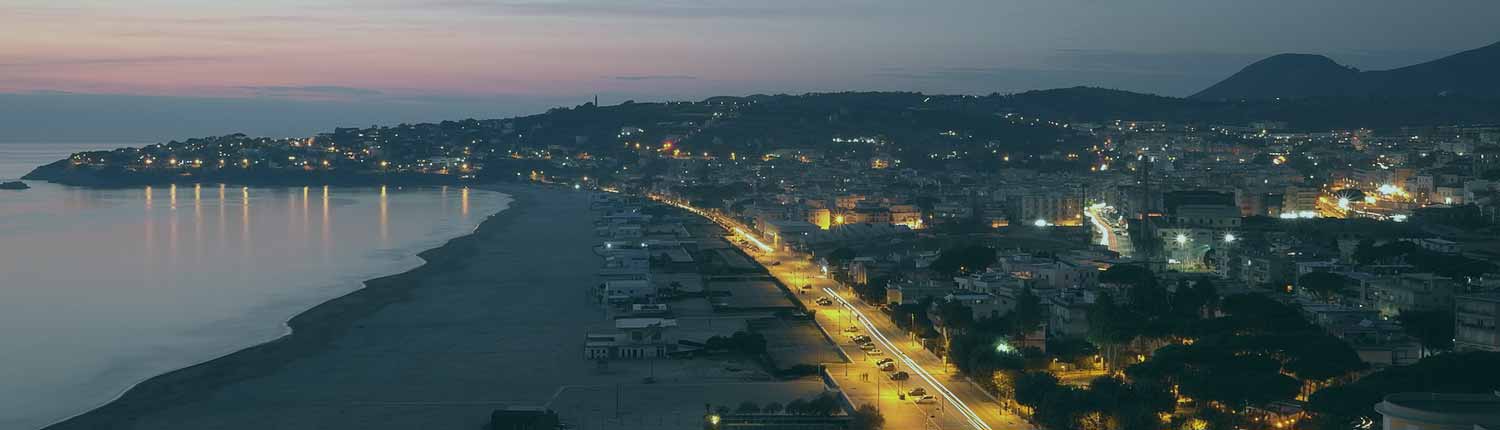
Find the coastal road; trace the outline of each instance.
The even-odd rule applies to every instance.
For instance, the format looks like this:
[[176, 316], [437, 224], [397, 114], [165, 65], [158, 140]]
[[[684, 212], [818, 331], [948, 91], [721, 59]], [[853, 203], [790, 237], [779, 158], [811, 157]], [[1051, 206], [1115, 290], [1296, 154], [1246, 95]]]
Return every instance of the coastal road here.
[[[898, 327], [877, 307], [865, 304], [835, 282], [818, 276], [822, 268], [814, 270], [808, 262], [785, 252], [758, 257], [769, 261], [771, 273], [786, 282], [802, 282], [794, 285], [811, 285], [816, 293], [800, 294], [798, 298], [808, 303], [809, 309], [818, 309], [820, 325], [834, 333], [842, 349], [859, 364], [857, 368], [870, 370], [870, 378], [891, 382], [872, 363], [883, 357], [893, 358], [898, 364], [898, 369], [911, 373], [911, 379], [903, 382], [900, 388], [906, 390], [921, 386], [938, 400], [934, 404], [922, 405], [923, 428], [960, 429], [1029, 429], [1034, 428], [1013, 414], [1006, 413], [1000, 406], [997, 400], [935, 355], [921, 347], [917, 339]], [[857, 327], [860, 334], [869, 335], [883, 353], [877, 356], [868, 356], [844, 336], [844, 330], [849, 326]], [[829, 368], [842, 387], [852, 387], [855, 392], [863, 388], [857, 374], [842, 375], [836, 365]], [[879, 399], [884, 404], [902, 403], [911, 404], [911, 399], [899, 400], [894, 390], [885, 386]], [[812, 302], [818, 297], [830, 297], [834, 302], [833, 306], [818, 306]], [[894, 416], [883, 408], [888, 420]], [[896, 417], [910, 414], [899, 410]]]
[[[820, 309], [817, 321], [854, 363], [835, 363], [828, 366], [830, 374], [856, 405], [866, 403], [877, 405], [886, 419], [888, 428], [917, 429], [1033, 429], [1030, 425], [1015, 415], [1006, 413], [995, 398], [945, 364], [943, 360], [918, 345], [916, 339], [900, 330], [877, 308], [853, 299], [835, 282], [824, 277], [821, 268], [813, 268], [805, 254], [776, 250], [753, 235], [749, 229], [732, 220], [677, 202], [653, 196], [658, 200], [684, 209], [714, 221], [733, 235], [730, 239], [784, 284], [797, 291], [794, 295], [810, 309]], [[871, 357], [851, 342], [842, 330], [849, 326], [858, 327], [859, 332], [873, 338], [884, 354]], [[896, 383], [873, 364], [883, 356], [895, 359], [898, 368], [912, 375], [909, 380]], [[923, 387], [937, 400], [929, 404], [917, 404], [911, 399], [902, 400], [897, 392], [919, 387]], [[813, 301], [826, 295], [835, 301], [834, 307], [819, 307]]]

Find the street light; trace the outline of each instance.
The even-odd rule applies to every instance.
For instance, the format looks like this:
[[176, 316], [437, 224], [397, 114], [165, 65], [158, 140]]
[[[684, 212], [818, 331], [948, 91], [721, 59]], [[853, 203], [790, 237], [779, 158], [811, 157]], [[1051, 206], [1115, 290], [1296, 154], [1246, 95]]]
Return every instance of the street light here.
[[1237, 238], [1231, 233], [1226, 233], [1224, 236], [1224, 242], [1229, 243], [1233, 243]]
[[995, 348], [996, 352], [1003, 354], [1009, 354], [1015, 351], [1015, 348], [1003, 341], [997, 343]]

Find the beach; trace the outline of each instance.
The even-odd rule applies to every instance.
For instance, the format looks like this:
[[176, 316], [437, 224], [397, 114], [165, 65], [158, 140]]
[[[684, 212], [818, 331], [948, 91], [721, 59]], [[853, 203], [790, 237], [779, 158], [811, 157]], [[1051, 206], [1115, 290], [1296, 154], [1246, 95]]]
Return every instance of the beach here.
[[[509, 186], [501, 191], [516, 197], [510, 208], [482, 222], [475, 232], [420, 254], [427, 264], [404, 273], [366, 281], [365, 288], [314, 307], [289, 321], [292, 333], [274, 341], [150, 379], [109, 404], [47, 428], [57, 429], [268, 428], [474, 428], [487, 420], [489, 410], [511, 403], [533, 403], [550, 397], [582, 360], [575, 345], [583, 326], [603, 317], [583, 306], [584, 292], [592, 283], [592, 270], [570, 270], [596, 266], [585, 194]], [[527, 312], [523, 309], [554, 309], [558, 312]]]
[[[419, 254], [427, 263], [410, 271], [367, 281], [366, 287], [317, 306], [291, 319], [287, 336], [204, 363], [157, 376], [134, 387], [114, 402], [46, 428], [55, 429], [326, 429], [481, 428], [493, 410], [514, 406], [553, 408], [582, 428], [696, 428], [704, 402], [778, 401], [814, 395], [824, 388], [817, 380], [759, 382], [719, 376], [712, 369], [723, 364], [698, 359], [679, 365], [620, 362], [603, 371], [581, 355], [582, 336], [592, 327], [607, 325], [607, 316], [590, 298], [600, 259], [590, 249], [600, 240], [594, 236], [588, 193], [517, 184], [490, 188], [514, 197], [509, 208], [483, 221], [473, 233]], [[654, 385], [640, 384], [648, 373], [661, 379]]]

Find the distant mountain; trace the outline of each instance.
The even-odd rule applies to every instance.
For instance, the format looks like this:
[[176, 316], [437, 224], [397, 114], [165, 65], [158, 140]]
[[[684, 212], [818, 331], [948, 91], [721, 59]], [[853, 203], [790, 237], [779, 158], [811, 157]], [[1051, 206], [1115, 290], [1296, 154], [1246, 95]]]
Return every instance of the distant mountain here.
[[1298, 98], [1233, 100], [1177, 98], [1090, 87], [1076, 87], [1059, 89], [1032, 91], [1007, 95], [993, 95], [974, 100], [988, 109], [1003, 112], [1012, 112], [1063, 122], [1101, 122], [1113, 120], [1157, 120], [1204, 125], [1241, 125], [1256, 121], [1283, 121], [1296, 130], [1317, 130], [1367, 128], [1385, 130], [1401, 127], [1500, 123], [1500, 102], [1493, 96], [1452, 95], [1448, 96], [1360, 97], [1323, 96]]
[[1256, 100], [1325, 97], [1411, 97], [1446, 96], [1500, 97], [1500, 42], [1488, 46], [1463, 52], [1425, 63], [1385, 71], [1361, 71], [1338, 63], [1321, 55], [1299, 54], [1279, 54], [1254, 63], [1226, 79], [1190, 97], [1199, 100]]

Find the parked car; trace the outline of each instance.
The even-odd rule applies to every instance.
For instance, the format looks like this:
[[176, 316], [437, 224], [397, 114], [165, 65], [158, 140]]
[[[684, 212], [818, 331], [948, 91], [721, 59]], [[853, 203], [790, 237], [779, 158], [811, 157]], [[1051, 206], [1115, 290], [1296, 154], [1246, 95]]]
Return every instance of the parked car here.
[[904, 371], [897, 371], [889, 375], [889, 378], [894, 381], [905, 380], [909, 379], [909, 374]]
[[896, 368], [894, 363], [890, 362], [886, 362], [878, 365], [878, 368], [883, 371], [894, 371]]
[[927, 394], [925, 389], [921, 387], [916, 387], [909, 391], [907, 395], [914, 396], [924, 396]]
[[883, 355], [883, 351], [882, 351], [878, 349], [873, 349], [873, 348], [865, 351], [867, 355]]
[[887, 363], [894, 363], [894, 360], [891, 358], [882, 358], [875, 363], [877, 366], [886, 364]]
[[849, 333], [855, 333], [859, 332], [859, 328], [856, 326], [848, 326], [843, 329], [844, 332]]
[[936, 397], [929, 395], [925, 395], [915, 398], [914, 402], [918, 404], [930, 404], [936, 402]]
[[851, 338], [854, 342], [863, 344], [871, 342], [871, 338], [866, 335], [857, 335]]

